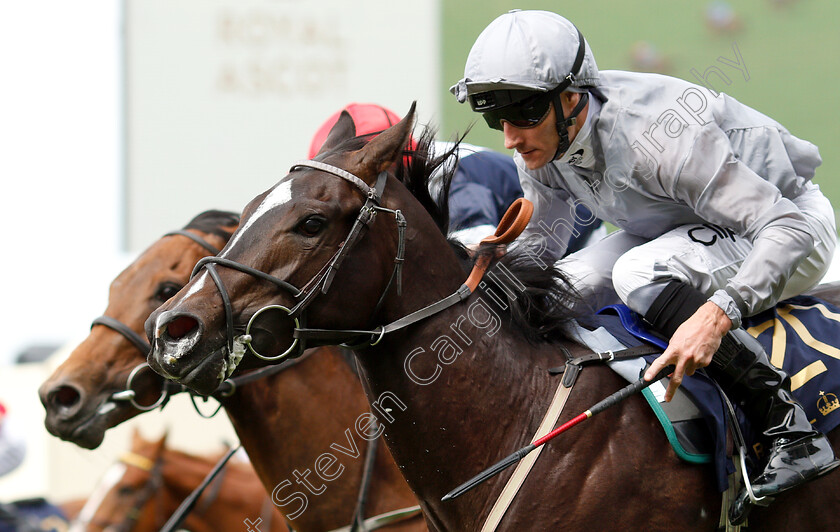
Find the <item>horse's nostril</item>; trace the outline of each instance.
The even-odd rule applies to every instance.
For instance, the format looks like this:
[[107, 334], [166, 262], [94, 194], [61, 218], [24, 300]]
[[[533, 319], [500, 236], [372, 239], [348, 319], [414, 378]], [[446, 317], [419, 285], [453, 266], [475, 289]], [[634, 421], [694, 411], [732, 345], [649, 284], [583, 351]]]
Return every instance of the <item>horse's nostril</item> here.
[[193, 318], [185, 316], [181, 316], [168, 323], [166, 329], [169, 336], [174, 339], [178, 339], [182, 338], [198, 327], [198, 322]]
[[78, 404], [81, 399], [80, 393], [74, 387], [63, 385], [56, 388], [49, 393], [49, 401], [57, 407], [69, 408]]

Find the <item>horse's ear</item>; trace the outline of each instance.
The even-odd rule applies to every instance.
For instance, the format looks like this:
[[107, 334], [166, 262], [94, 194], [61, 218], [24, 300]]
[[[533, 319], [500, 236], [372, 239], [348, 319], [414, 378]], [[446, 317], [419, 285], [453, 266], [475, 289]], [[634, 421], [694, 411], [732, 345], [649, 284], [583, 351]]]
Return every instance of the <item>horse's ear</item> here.
[[351, 116], [346, 110], [342, 110], [338, 119], [334, 126], [331, 128], [330, 132], [318, 152], [320, 154], [333, 149], [342, 142], [356, 136], [356, 130], [354, 122]]
[[416, 102], [413, 102], [409, 111], [401, 121], [386, 130], [374, 138], [360, 150], [355, 152], [352, 165], [359, 177], [368, 180], [370, 185], [374, 183], [378, 174], [386, 170], [396, 163], [403, 154], [403, 150], [409, 140], [414, 125]]

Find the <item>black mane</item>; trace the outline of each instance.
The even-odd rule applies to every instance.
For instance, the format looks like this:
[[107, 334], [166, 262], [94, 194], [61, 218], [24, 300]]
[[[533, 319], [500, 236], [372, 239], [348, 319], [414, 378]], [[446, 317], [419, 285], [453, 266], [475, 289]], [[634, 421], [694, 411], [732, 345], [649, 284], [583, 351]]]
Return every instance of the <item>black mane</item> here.
[[[408, 149], [404, 152], [408, 157], [403, 158], [397, 168], [396, 176], [421, 204], [430, 215], [443, 234], [447, 235], [449, 231], [449, 193], [458, 163], [458, 140], [451, 148], [440, 154], [434, 152], [436, 129], [425, 125], [413, 149]], [[404, 164], [407, 158], [409, 164]]]
[[[484, 279], [487, 298], [509, 318], [515, 328], [519, 330], [533, 343], [556, 341], [565, 338], [563, 327], [568, 320], [576, 315], [574, 310], [580, 298], [569, 279], [562, 271], [552, 266], [547, 268], [533, 259], [539, 253], [529, 252], [529, 242], [517, 241], [502, 257], [494, 262]], [[397, 171], [397, 176], [432, 217], [444, 235], [448, 235], [449, 223], [449, 190], [457, 168], [458, 146], [463, 137], [455, 141], [453, 147], [440, 154], [434, 153], [434, 129], [427, 126], [423, 130], [413, 151], [405, 151], [411, 157], [408, 166], [401, 165]], [[449, 239], [450, 244], [461, 259], [466, 274], [471, 270], [477, 254], [470, 255], [459, 242]], [[494, 246], [486, 251], [495, 254]]]
[[[414, 146], [405, 148], [403, 156], [396, 165], [395, 176], [425, 208], [443, 234], [448, 234], [449, 226], [448, 199], [450, 186], [457, 164], [457, 144], [442, 154], [434, 154], [434, 140], [436, 129], [426, 125]], [[371, 133], [346, 139], [327, 152], [319, 153], [314, 160], [323, 160], [328, 154], [359, 150], [381, 131]], [[440, 185], [434, 192], [430, 191], [429, 183], [432, 179], [439, 180]]]
[[[546, 268], [532, 259], [538, 253], [528, 252], [528, 242], [518, 242], [499, 259], [494, 262], [484, 279], [484, 291], [503, 316], [507, 316], [514, 327], [533, 343], [549, 342], [564, 339], [563, 327], [567, 321], [575, 316], [574, 309], [580, 298], [567, 276], [553, 266]], [[458, 147], [463, 137], [456, 140], [451, 148], [440, 154], [434, 152], [436, 129], [425, 125], [413, 148], [406, 149], [395, 170], [395, 175], [424, 207], [444, 235], [449, 233], [449, 190], [458, 165]], [[477, 254], [471, 254], [457, 241], [450, 239], [449, 242], [462, 262], [466, 276], [472, 268]], [[349, 139], [339, 144], [333, 151], [360, 150], [376, 133]], [[490, 254], [495, 254], [495, 249], [489, 249]]]
[[238, 213], [216, 210], [209, 210], [196, 215], [184, 228], [185, 230], [192, 229], [206, 233], [213, 234], [223, 238], [225, 242], [229, 241], [233, 231], [240, 222], [240, 216]]

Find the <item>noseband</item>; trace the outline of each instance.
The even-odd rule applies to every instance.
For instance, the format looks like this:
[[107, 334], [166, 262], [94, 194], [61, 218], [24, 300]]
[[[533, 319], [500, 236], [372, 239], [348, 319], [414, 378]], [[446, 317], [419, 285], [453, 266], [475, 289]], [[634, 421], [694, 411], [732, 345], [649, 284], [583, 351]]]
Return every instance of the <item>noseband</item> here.
[[[141, 405], [136, 400], [136, 393], [132, 387], [134, 380], [142, 369], [149, 368], [148, 364], [144, 362], [133, 368], [127, 379], [126, 389], [111, 395], [110, 401], [126, 401], [140, 411], [148, 411], [153, 410], [165, 404], [170, 394], [176, 390], [180, 391], [182, 386], [166, 379], [162, 388], [160, 397], [152, 405]], [[94, 319], [91, 324], [91, 329], [98, 324], [109, 328], [120, 334], [137, 348], [144, 357], [149, 354], [151, 347], [145, 337], [137, 333], [127, 325], [114, 318], [104, 315]], [[180, 235], [190, 239], [214, 255], [218, 253], [218, 249], [199, 236], [186, 230], [176, 230], [163, 235], [163, 237]]]
[[[381, 206], [381, 200], [387, 181], [387, 172], [380, 172], [374, 187], [370, 187], [361, 179], [345, 170], [322, 162], [308, 160], [295, 163], [289, 173], [305, 168], [315, 169], [343, 179], [358, 188], [367, 197], [349, 233], [330, 260], [300, 289], [288, 282], [256, 269], [221, 257], [205, 257], [197, 263], [192, 275], [194, 277], [204, 268], [216, 285], [222, 298], [226, 321], [227, 345], [230, 353], [238, 352], [245, 347], [258, 358], [269, 361], [276, 361], [292, 356], [299, 356], [306, 348], [307, 335], [299, 333], [309, 330], [304, 328], [306, 320], [305, 311], [319, 293], [327, 293], [342, 262], [373, 221], [380, 210], [395, 215], [398, 232], [398, 246], [391, 277], [380, 297], [373, 314], [378, 311], [395, 279], [397, 283], [397, 294], [401, 295], [401, 272], [404, 259], [406, 221], [401, 211], [388, 209]], [[230, 298], [216, 270], [215, 265], [224, 266], [272, 283], [291, 294], [297, 301], [291, 308], [281, 305], [268, 305], [257, 311], [250, 319], [243, 335], [234, 338], [233, 312]], [[251, 329], [256, 319], [263, 313], [272, 310], [279, 310], [286, 313], [294, 322], [295, 337], [290, 347], [279, 355], [267, 356], [259, 353], [252, 344]]]
[[[146, 361], [134, 367], [129, 374], [126, 381], [125, 389], [114, 393], [110, 396], [107, 402], [100, 407], [99, 414], [103, 414], [115, 408], [115, 402], [128, 402], [136, 409], [144, 412], [164, 407], [171, 397], [186, 390], [184, 386], [168, 379], [164, 379], [159, 398], [153, 403], [149, 405], [143, 405], [137, 402], [137, 393], [133, 387], [134, 381], [143, 370], [152, 370]], [[114, 318], [104, 315], [93, 319], [91, 328], [97, 325], [104, 326], [120, 334], [132, 344], [145, 358], [152, 349], [145, 337], [137, 333], [127, 325]], [[230, 396], [241, 386], [250, 382], [276, 374], [288, 368], [291, 364], [264, 368], [236, 378], [225, 380], [213, 395], [219, 400]], [[220, 253], [218, 249], [199, 236], [186, 230], [177, 230], [165, 234], [164, 237], [179, 235], [191, 239], [213, 255]], [[220, 409], [222, 405], [209, 415], [204, 414], [196, 404], [194, 394], [190, 391], [191, 399], [196, 412], [201, 416], [207, 418], [213, 417]]]
[[[326, 293], [342, 261], [374, 219], [378, 210], [395, 214], [398, 231], [398, 244], [392, 275], [382, 293], [372, 315], [379, 310], [392, 284], [396, 278], [398, 295], [401, 295], [401, 271], [405, 253], [405, 231], [407, 223], [400, 210], [392, 210], [379, 206], [387, 178], [386, 172], [380, 173], [373, 189], [356, 176], [343, 169], [317, 161], [296, 162], [289, 172], [302, 168], [312, 168], [346, 180], [361, 190], [366, 199], [349, 234], [329, 261], [302, 289], [271, 275], [234, 261], [217, 257], [205, 257], [198, 262], [193, 272], [193, 277], [205, 267], [219, 290], [224, 305], [229, 353], [244, 353], [245, 347], [258, 358], [268, 361], [275, 361], [300, 355], [307, 347], [306, 342], [311, 341], [310, 346], [336, 344], [352, 349], [377, 345], [386, 334], [420, 321], [467, 299], [476, 288], [492, 259], [494, 249], [491, 245], [481, 248], [470, 276], [455, 292], [444, 298], [386, 325], [379, 326], [372, 330], [306, 329], [304, 311], [318, 293]], [[254, 313], [249, 320], [243, 335], [234, 338], [233, 314], [230, 298], [215, 269], [217, 264], [266, 280], [291, 293], [298, 302], [290, 308], [282, 305], [268, 305]], [[263, 356], [252, 345], [251, 327], [258, 316], [269, 310], [281, 310], [294, 320], [294, 340], [287, 350], [277, 356]], [[511, 242], [524, 230], [533, 212], [533, 204], [521, 198], [514, 202], [502, 218], [494, 235], [482, 240], [482, 244], [503, 244]]]

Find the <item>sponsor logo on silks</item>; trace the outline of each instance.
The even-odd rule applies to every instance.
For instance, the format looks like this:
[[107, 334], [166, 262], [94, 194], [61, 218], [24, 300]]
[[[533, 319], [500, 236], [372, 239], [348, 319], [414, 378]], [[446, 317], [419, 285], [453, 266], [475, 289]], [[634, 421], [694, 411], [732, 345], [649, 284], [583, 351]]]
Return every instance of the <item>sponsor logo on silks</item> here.
[[580, 149], [575, 152], [571, 154], [568, 160], [568, 164], [573, 165], [577, 165], [582, 161], [584, 153], [584, 149]]
[[708, 247], [714, 245], [717, 241], [727, 240], [736, 241], [736, 234], [733, 230], [715, 224], [706, 223], [689, 229], [687, 233], [691, 240]]
[[826, 394], [824, 391], [820, 391], [820, 398], [817, 402], [817, 406], [820, 412], [824, 417], [831, 413], [831, 412], [840, 408], [840, 400], [835, 394], [831, 393]]

